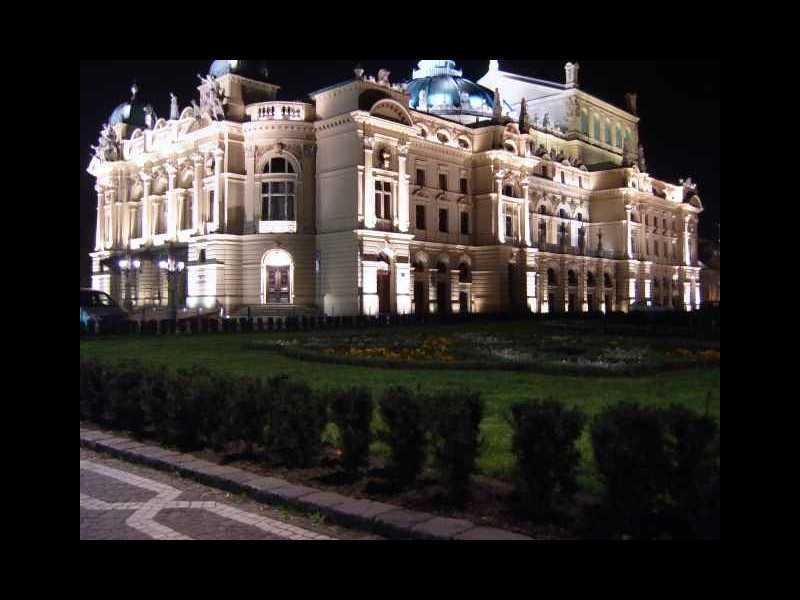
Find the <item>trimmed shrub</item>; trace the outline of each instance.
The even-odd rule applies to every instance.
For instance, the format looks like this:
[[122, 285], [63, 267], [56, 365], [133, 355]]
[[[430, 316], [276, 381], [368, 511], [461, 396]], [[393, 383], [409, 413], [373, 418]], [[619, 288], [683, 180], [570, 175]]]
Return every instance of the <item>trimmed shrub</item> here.
[[268, 380], [271, 398], [269, 425], [267, 429], [266, 444], [268, 455], [274, 462], [290, 467], [308, 467], [313, 465], [320, 455], [322, 444], [322, 434], [326, 421], [325, 405], [323, 399], [311, 390], [306, 383], [292, 382], [283, 377]]
[[226, 442], [241, 442], [245, 444], [247, 453], [252, 453], [256, 445], [262, 445], [264, 441], [265, 429], [268, 422], [271, 397], [270, 388], [257, 378], [247, 377], [231, 380], [228, 392], [227, 409], [223, 418], [223, 428]]
[[665, 421], [657, 410], [630, 403], [622, 403], [606, 409], [595, 418], [591, 428], [591, 437], [597, 469], [606, 487], [605, 505], [613, 526], [621, 533], [639, 537], [652, 530], [653, 515], [658, 512], [671, 475], [671, 463], [667, 448]]
[[421, 401], [407, 388], [400, 386], [393, 386], [386, 389], [379, 403], [381, 416], [386, 428], [381, 434], [381, 439], [389, 446], [390, 454], [388, 468], [391, 478], [398, 484], [402, 486], [412, 484], [423, 468], [426, 456], [426, 431]]
[[342, 448], [341, 465], [347, 475], [356, 476], [360, 469], [367, 467], [369, 463], [369, 449], [372, 438], [371, 425], [374, 407], [374, 403], [370, 391], [364, 387], [355, 387], [348, 389], [334, 391], [329, 395], [328, 400], [331, 413], [331, 419], [338, 428]]
[[108, 380], [109, 374], [106, 367], [92, 359], [80, 359], [80, 419], [86, 419], [101, 423], [105, 422], [106, 406], [108, 402]]
[[484, 411], [484, 403], [478, 392], [451, 392], [436, 395], [428, 398], [433, 463], [441, 481], [446, 486], [450, 501], [460, 505], [468, 498], [470, 478], [476, 467], [476, 462], [481, 444], [480, 433], [480, 425]]
[[570, 498], [577, 489], [576, 476], [580, 458], [576, 443], [581, 434], [586, 421], [585, 415], [578, 409], [570, 409], [555, 400], [533, 400], [515, 404], [511, 408], [512, 450], [516, 458], [516, 493], [526, 511], [536, 518], [545, 518], [552, 515], [556, 498]]
[[112, 426], [129, 431], [138, 437], [143, 433], [145, 426], [145, 416], [144, 406], [145, 398], [149, 392], [146, 378], [142, 378], [143, 366], [137, 362], [132, 362], [111, 370], [109, 374], [109, 410]]

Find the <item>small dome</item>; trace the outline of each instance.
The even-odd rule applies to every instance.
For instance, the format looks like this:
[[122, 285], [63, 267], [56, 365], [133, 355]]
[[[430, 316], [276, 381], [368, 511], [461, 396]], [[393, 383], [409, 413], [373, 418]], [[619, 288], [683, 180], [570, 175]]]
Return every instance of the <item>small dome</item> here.
[[118, 123], [124, 123], [136, 127], [141, 127], [143, 128], [147, 126], [146, 118], [147, 114], [146, 107], [151, 112], [152, 118], [152, 126], [156, 122], [157, 116], [151, 104], [140, 98], [137, 98], [138, 88], [135, 83], [131, 89], [132, 93], [132, 97], [130, 101], [119, 104], [111, 114], [108, 120], [108, 125], [114, 125]]
[[209, 74], [215, 77], [220, 77], [226, 74], [231, 73], [247, 78], [265, 81], [268, 75], [268, 70], [265, 61], [255, 60], [224, 59], [222, 60], [214, 60], [209, 69]]
[[418, 69], [413, 72], [414, 79], [408, 83], [407, 90], [410, 96], [409, 106], [417, 110], [444, 115], [456, 115], [460, 114], [491, 117], [493, 109], [494, 95], [492, 91], [462, 77], [462, 72], [455, 67], [455, 63], [450, 60], [424, 60], [419, 62]]

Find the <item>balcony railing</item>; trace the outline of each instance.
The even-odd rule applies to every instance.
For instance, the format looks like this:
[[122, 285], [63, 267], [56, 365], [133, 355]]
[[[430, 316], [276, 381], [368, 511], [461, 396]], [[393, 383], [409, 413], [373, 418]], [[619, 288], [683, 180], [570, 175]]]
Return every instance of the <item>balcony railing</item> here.
[[252, 121], [275, 120], [304, 121], [308, 121], [313, 120], [313, 107], [307, 104], [300, 102], [290, 102], [272, 101], [248, 105], [246, 111]]

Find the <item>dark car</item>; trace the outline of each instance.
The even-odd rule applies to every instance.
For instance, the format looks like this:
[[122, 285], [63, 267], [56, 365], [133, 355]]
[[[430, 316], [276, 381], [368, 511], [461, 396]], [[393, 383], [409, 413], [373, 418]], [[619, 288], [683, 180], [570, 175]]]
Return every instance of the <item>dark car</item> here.
[[90, 320], [100, 324], [101, 329], [114, 329], [127, 322], [129, 319], [128, 313], [124, 310], [106, 293], [101, 291], [81, 288], [80, 291], [80, 320], [82, 325], [86, 325]]

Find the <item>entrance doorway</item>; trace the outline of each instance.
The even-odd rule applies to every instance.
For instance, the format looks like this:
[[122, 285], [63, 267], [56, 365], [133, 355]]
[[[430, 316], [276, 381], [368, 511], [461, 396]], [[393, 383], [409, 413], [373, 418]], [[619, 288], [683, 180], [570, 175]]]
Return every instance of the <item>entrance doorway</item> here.
[[294, 269], [292, 259], [287, 251], [280, 249], [274, 249], [265, 253], [262, 259], [261, 278], [261, 296], [260, 300], [262, 304], [283, 304], [288, 305], [294, 303], [293, 292], [293, 283]]
[[377, 274], [377, 289], [379, 305], [378, 310], [380, 314], [387, 314], [391, 312], [390, 297], [390, 273], [388, 269], [384, 270], [379, 270]]
[[428, 314], [428, 306], [427, 289], [424, 281], [415, 281], [414, 286], [414, 298], [415, 314]]
[[470, 312], [469, 307], [469, 294], [462, 290], [459, 294], [459, 309], [461, 314], [465, 314]]
[[274, 304], [290, 304], [290, 279], [289, 266], [281, 266], [279, 267], [267, 266], [268, 290], [268, 297], [267, 302]]
[[441, 281], [437, 283], [437, 302], [438, 312], [441, 314], [445, 314], [449, 312], [450, 306], [450, 300], [448, 292], [448, 286], [446, 282]]

